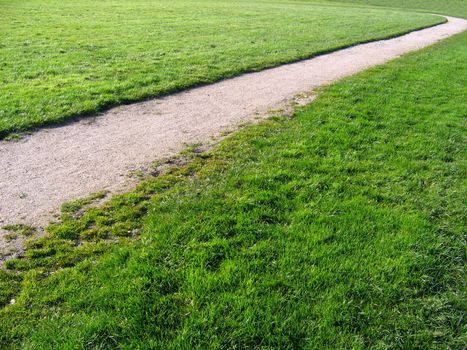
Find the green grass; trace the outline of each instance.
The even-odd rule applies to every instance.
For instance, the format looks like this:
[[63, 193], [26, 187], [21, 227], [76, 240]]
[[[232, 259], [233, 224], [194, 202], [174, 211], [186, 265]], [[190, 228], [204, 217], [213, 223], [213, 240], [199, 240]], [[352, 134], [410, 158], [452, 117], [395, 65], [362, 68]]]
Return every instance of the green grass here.
[[251, 71], [309, 57], [321, 53], [361, 42], [392, 36], [414, 29], [439, 23], [442, 19], [424, 14], [409, 14], [392, 10], [368, 9], [363, 13], [360, 9], [287, 1], [228, 1], [208, 0], [196, 1], [182, 0], [160, 1], [138, 0], [105, 1], [83, 0], [67, 1], [57, 0], [1, 0], [0, 6], [0, 139], [12, 132], [19, 132], [47, 124], [61, 122], [74, 117], [92, 114], [114, 105], [135, 101], [236, 75], [242, 72]]
[[413, 9], [435, 13], [467, 18], [467, 1], [463, 0], [329, 0], [333, 2], [351, 3], [374, 6], [380, 6], [398, 8]]
[[[193, 154], [193, 159], [157, 178], [142, 183], [135, 192], [115, 198], [102, 209], [91, 209], [77, 219], [66, 215], [64, 224], [52, 227], [50, 239], [31, 241], [26, 258], [9, 262], [9, 272], [0, 272], [4, 302], [14, 298], [16, 303], [0, 310], [0, 343], [4, 348], [43, 349], [111, 348], [134, 349], [226, 348], [387, 349], [465, 349], [465, 293], [464, 276], [466, 172], [465, 124], [467, 73], [467, 34], [462, 34], [435, 46], [329, 86], [313, 104], [296, 113], [292, 119], [278, 117], [236, 133], [207, 154]], [[130, 239], [131, 234], [112, 234], [112, 228], [119, 223], [127, 223], [126, 230], [141, 229], [138, 240]], [[103, 234], [106, 239], [121, 239], [117, 245], [88, 234], [90, 229]]]

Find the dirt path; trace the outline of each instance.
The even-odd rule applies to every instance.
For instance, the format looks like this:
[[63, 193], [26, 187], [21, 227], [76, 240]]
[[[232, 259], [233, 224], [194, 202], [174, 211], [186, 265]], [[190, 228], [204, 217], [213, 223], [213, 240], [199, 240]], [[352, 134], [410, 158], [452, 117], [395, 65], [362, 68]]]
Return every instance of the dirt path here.
[[[154, 161], [176, 154], [189, 143], [208, 143], [227, 129], [232, 129], [240, 123], [266, 115], [268, 110], [285, 107], [292, 101], [296, 95], [305, 92], [397, 57], [405, 53], [419, 49], [467, 29], [467, 20], [447, 17], [448, 23], [411, 33], [394, 39], [360, 45], [300, 62], [241, 76], [184, 92], [145, 102], [115, 108], [93, 119], [88, 119], [60, 127], [44, 129], [18, 142], [0, 142], [0, 226], [17, 223], [39, 226], [45, 225], [63, 202], [105, 189], [113, 192], [128, 189], [136, 180], [129, 178], [128, 173]], [[10, 249], [16, 249], [13, 243], [6, 242], [4, 235], [0, 234], [0, 258]]]

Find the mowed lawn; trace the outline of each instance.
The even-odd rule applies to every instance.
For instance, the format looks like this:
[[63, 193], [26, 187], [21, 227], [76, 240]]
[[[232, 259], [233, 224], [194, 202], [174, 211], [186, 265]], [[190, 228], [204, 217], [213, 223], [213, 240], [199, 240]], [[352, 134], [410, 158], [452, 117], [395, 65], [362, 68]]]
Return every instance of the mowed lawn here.
[[[467, 83], [467, 34], [461, 34], [436, 45], [327, 87], [316, 101], [290, 118], [278, 117], [234, 134], [206, 155], [195, 152], [192, 161], [158, 178], [144, 182], [137, 191], [115, 199], [112, 204], [79, 219], [68, 218], [62, 227], [54, 227], [50, 238], [30, 244], [26, 258], [8, 263], [8, 273], [2, 272], [4, 290], [16, 290], [3, 301], [15, 298], [15, 303], [0, 310], [0, 345], [28, 349], [56, 348], [189, 349], [225, 349], [246, 348], [279, 349], [464, 349], [466, 343], [464, 317], [466, 312], [464, 275], [466, 202], [465, 91]], [[125, 232], [132, 232], [132, 223], [141, 223], [140, 239], [124, 241], [107, 249], [99, 244], [99, 237], [109, 237], [123, 227]], [[102, 250], [103, 256], [91, 256], [73, 267], [80, 253]]]
[[65, 1], [59, 0], [1, 0], [0, 5], [0, 139], [12, 132], [22, 131], [46, 124], [60, 122], [72, 117], [95, 113], [110, 106], [151, 97], [230, 76], [308, 57], [331, 50], [365, 41], [392, 36], [407, 31], [441, 22], [440, 17], [378, 9], [358, 9], [296, 1], [279, 1], [175, 0], [165, 1], [133, 0], [104, 1], [86, 0]]
[[450, 15], [460, 17], [467, 18], [467, 0], [330, 0], [333, 2], [337, 2], [347, 4], [351, 3], [356, 4], [375, 6], [379, 6], [395, 8], [415, 9], [420, 11], [436, 13]]

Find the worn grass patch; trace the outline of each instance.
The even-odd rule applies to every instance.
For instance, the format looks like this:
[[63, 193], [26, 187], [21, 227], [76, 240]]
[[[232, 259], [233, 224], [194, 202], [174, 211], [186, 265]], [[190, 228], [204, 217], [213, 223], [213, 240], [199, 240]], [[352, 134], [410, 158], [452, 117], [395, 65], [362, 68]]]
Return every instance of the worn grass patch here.
[[3, 229], [7, 231], [9, 231], [13, 234], [17, 234], [27, 236], [29, 236], [33, 234], [35, 230], [34, 228], [26, 225], [20, 224], [12, 224], [14, 225], [9, 225], [3, 226]]
[[[463, 317], [466, 311], [464, 286], [466, 169], [465, 135], [467, 34], [462, 34], [435, 46], [329, 86], [315, 102], [291, 118], [275, 118], [239, 132], [207, 154], [195, 154], [193, 160], [143, 184], [134, 192], [111, 200], [102, 209], [91, 209], [51, 229], [51, 239], [31, 242], [25, 258], [11, 261], [0, 275], [4, 308], [0, 312], [0, 343], [3, 347], [22, 348], [244, 348], [463, 349], [466, 341]], [[111, 228], [124, 223], [128, 225], [114, 235]], [[137, 228], [137, 241], [126, 234]], [[95, 229], [106, 234], [89, 235]]]
[[424, 14], [412, 14], [389, 10], [368, 9], [364, 10], [289, 1], [241, 1], [139, 0], [101, 1], [79, 0], [74, 1], [34, 0], [27, 1], [5, 0], [0, 2], [0, 138], [35, 127], [97, 112], [114, 105], [135, 101], [201, 84], [208, 83], [243, 72], [256, 70], [300, 59], [361, 42], [396, 35], [406, 31], [443, 22], [441, 18]]

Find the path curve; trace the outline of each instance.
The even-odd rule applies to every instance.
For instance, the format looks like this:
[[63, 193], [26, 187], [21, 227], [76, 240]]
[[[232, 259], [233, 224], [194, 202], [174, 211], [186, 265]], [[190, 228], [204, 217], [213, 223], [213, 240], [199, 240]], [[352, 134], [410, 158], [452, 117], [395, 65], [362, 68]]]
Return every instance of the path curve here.
[[[39, 226], [45, 225], [63, 202], [105, 189], [113, 192], [127, 189], [136, 180], [131, 180], [127, 174], [152, 162], [176, 154], [189, 143], [206, 143], [213, 138], [243, 122], [252, 120], [259, 115], [265, 115], [267, 111], [285, 106], [298, 94], [306, 92], [399, 56], [422, 48], [467, 29], [467, 20], [447, 17], [448, 23], [413, 32], [396, 38], [359, 45], [307, 60], [233, 78], [165, 97], [112, 109], [93, 119], [87, 119], [60, 127], [43, 129], [17, 142], [0, 141], [0, 226], [17, 223]], [[0, 232], [0, 252], [6, 243]]]

